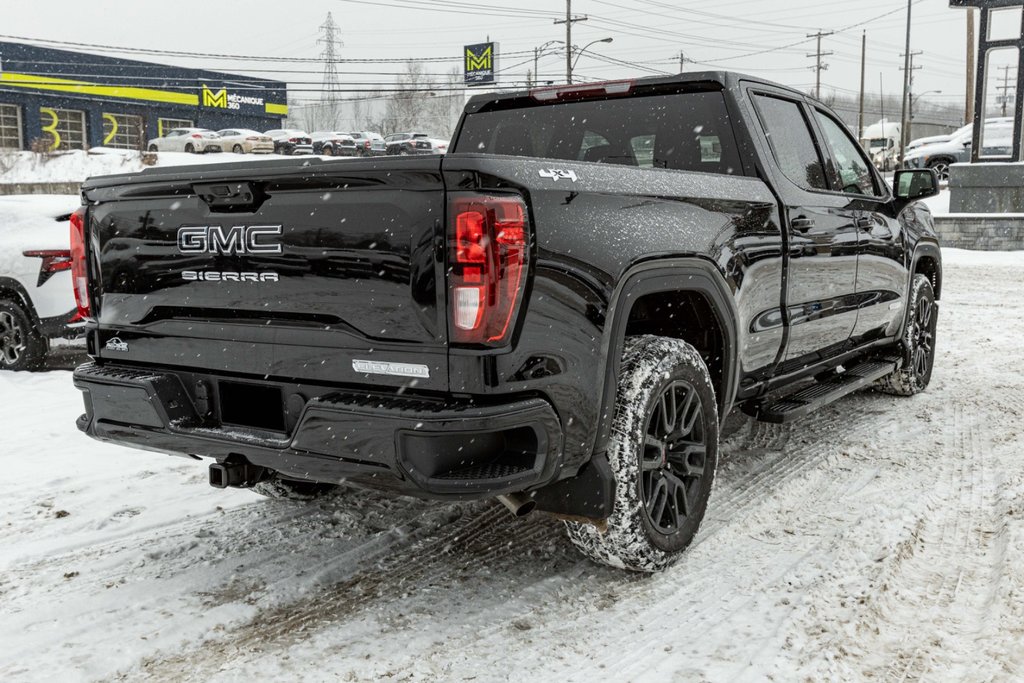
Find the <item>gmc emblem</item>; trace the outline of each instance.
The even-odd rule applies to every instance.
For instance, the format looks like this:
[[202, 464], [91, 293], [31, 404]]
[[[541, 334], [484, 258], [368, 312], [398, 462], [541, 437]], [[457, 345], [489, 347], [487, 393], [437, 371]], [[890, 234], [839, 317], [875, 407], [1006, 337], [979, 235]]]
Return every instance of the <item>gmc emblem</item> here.
[[177, 234], [177, 245], [180, 253], [193, 254], [205, 253], [226, 255], [239, 254], [282, 254], [282, 247], [280, 243], [265, 244], [259, 241], [262, 236], [281, 236], [282, 226], [276, 226], [236, 226], [226, 229], [220, 226], [199, 226], [181, 227]]

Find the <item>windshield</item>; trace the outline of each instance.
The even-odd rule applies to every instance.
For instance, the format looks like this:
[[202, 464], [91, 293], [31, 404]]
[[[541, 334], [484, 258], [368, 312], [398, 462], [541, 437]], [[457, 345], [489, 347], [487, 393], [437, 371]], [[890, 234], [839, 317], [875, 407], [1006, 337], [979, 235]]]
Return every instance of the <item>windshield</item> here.
[[720, 91], [634, 96], [627, 99], [600, 99], [539, 106], [531, 101], [526, 106], [467, 115], [453, 152], [522, 156], [716, 173], [741, 174], [742, 169], [724, 97]]

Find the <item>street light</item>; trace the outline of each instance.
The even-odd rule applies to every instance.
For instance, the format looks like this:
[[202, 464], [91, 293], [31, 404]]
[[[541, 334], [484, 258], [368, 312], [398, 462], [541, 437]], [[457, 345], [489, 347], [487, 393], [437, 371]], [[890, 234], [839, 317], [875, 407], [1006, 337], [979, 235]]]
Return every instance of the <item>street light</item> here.
[[572, 63], [569, 71], [568, 78], [570, 84], [572, 81], [572, 71], [575, 69], [576, 65], [584, 52], [591, 46], [597, 43], [613, 43], [613, 38], [611, 37], [604, 38], [592, 41], [579, 50], [575, 59]]
[[539, 69], [539, 57], [543, 54], [544, 50], [550, 46], [558, 44], [564, 45], [564, 41], [560, 40], [551, 40], [536, 48], [534, 48], [534, 68], [533, 77], [535, 82], [539, 83], [538, 71]]
[[922, 97], [929, 94], [940, 94], [943, 92], [940, 90], [934, 90], [930, 91], [927, 91], [918, 95], [912, 97], [911, 101], [912, 105], [918, 101]]

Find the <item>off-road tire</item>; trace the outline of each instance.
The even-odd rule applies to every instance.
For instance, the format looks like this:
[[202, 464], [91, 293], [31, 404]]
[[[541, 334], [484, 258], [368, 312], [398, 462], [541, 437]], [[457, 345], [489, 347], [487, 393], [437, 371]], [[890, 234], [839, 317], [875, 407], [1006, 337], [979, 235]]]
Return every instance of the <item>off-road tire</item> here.
[[[640, 336], [627, 339], [618, 381], [615, 411], [607, 456], [616, 480], [614, 508], [604, 531], [591, 524], [566, 522], [569, 539], [583, 554], [600, 563], [633, 571], [652, 572], [663, 569], [678, 559], [697, 533], [710, 497], [717, 465], [719, 429], [715, 392], [707, 366], [695, 348], [680, 340], [654, 336]], [[649, 431], [658, 431], [663, 423], [659, 410], [666, 413], [681, 411], [674, 419], [679, 421], [681, 432], [695, 439], [699, 427], [704, 452], [698, 466], [691, 458], [696, 454], [687, 450], [685, 456], [648, 443]], [[682, 483], [683, 511], [670, 532], [666, 533], [658, 529], [653, 517], [664, 518], [649, 507], [657, 509], [659, 500], [648, 493], [652, 483], [664, 478], [666, 490], [673, 480]], [[684, 396], [690, 391], [699, 400], [698, 412], [693, 412], [690, 404], [667, 411], [662, 396]], [[666, 468], [676, 468], [679, 456], [685, 463], [686, 475], [679, 476], [679, 469], [665, 473]], [[677, 487], [672, 489], [671, 497], [679, 502]], [[688, 432], [681, 426], [688, 421], [693, 424]], [[660, 453], [660, 469], [656, 466]]]
[[26, 371], [38, 369], [43, 365], [48, 349], [48, 340], [39, 334], [35, 328], [29, 315], [18, 303], [5, 299], [0, 301], [0, 370]]
[[252, 486], [251, 491], [269, 498], [302, 501], [310, 501], [338, 491], [339, 487], [332, 484], [287, 479], [275, 475]]
[[885, 393], [901, 396], [910, 396], [924, 391], [929, 384], [934, 366], [936, 334], [938, 311], [931, 282], [927, 276], [917, 273], [912, 280], [910, 293], [906, 327], [898, 348], [899, 353], [910, 360], [897, 370], [879, 380], [876, 388]]

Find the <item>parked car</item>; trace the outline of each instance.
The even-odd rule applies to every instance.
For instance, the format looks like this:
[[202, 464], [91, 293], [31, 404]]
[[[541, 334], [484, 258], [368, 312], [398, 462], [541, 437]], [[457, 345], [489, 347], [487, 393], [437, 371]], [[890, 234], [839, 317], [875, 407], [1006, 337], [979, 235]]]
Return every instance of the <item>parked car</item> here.
[[223, 150], [240, 154], [245, 153], [261, 154], [274, 152], [274, 144], [271, 137], [257, 131], [249, 129], [225, 129], [217, 132], [221, 137]]
[[311, 138], [307, 132], [297, 129], [275, 129], [264, 132], [264, 134], [272, 139], [275, 153], [288, 155], [309, 154], [313, 154], [313, 148]]
[[[904, 158], [904, 168], [912, 169], [919, 168], [931, 168], [936, 172], [941, 180], [948, 180], [951, 164], [970, 161], [972, 155], [973, 133], [973, 126], [966, 126], [959, 130], [945, 142], [939, 142], [922, 146], [908, 152]], [[987, 119], [983, 128], [982, 150], [981, 157], [994, 157], [1009, 156], [1012, 152], [1013, 120], [1008, 118]]]
[[[949, 134], [944, 135], [924, 137], [915, 139], [908, 143], [906, 150], [908, 153], [913, 150], [930, 145], [949, 142], [951, 139], [966, 136], [971, 137], [973, 129], [973, 123], [964, 126]], [[1012, 117], [996, 117], [986, 119], [985, 124], [986, 126], [994, 124], [1008, 124], [1012, 125], [1013, 121]]]
[[386, 147], [383, 136], [377, 133], [364, 131], [359, 133], [358, 131], [350, 133], [356, 143], [358, 156], [381, 156], [386, 154]]
[[[52, 196], [16, 196], [0, 197], [0, 252], [3, 256], [0, 272], [0, 370], [29, 370], [39, 367], [43, 362], [53, 339], [79, 337], [82, 326], [73, 291], [72, 268], [72, 246], [69, 239], [69, 220], [76, 203], [74, 197], [56, 195]], [[79, 271], [76, 276], [84, 278], [84, 272]]]
[[449, 140], [445, 140], [434, 138], [428, 138], [427, 140], [431, 146], [431, 153], [436, 154], [443, 154], [447, 152], [450, 142]]
[[[348, 161], [340, 179], [334, 162], [318, 158], [238, 168], [168, 167], [86, 180], [80, 213], [86, 232], [90, 351], [96, 361], [74, 371], [86, 407], [76, 425], [95, 439], [161, 452], [210, 458], [209, 483], [279, 497], [314, 497], [341, 483], [442, 501], [498, 499], [518, 517], [538, 509], [565, 519], [570, 539], [584, 555], [619, 568], [654, 572], [677, 560], [696, 535], [711, 499], [722, 422], [735, 406], [762, 422], [793, 422], [863, 387], [907, 397], [927, 390], [932, 373], [943, 271], [931, 213], [919, 200], [939, 192], [933, 170], [899, 170], [889, 186], [836, 113], [798, 90], [736, 73], [703, 73], [477, 95], [467, 103], [451, 152], [435, 160]], [[128, 263], [151, 268], [145, 278], [111, 281], [111, 243], [146, 236], [153, 252], [146, 263], [124, 249]], [[918, 429], [916, 404], [870, 406], [903, 414], [906, 429]], [[641, 166], [635, 141], [653, 137], [654, 168]], [[194, 197], [168, 213], [184, 186]], [[259, 192], [270, 181], [288, 191]], [[845, 403], [844, 415], [864, 406]]]
[[425, 133], [398, 133], [385, 137], [386, 155], [408, 155], [429, 154], [433, 153], [432, 147], [428, 139], [431, 137]]
[[215, 131], [201, 128], [177, 128], [169, 131], [162, 137], [152, 139], [148, 142], [147, 149], [151, 152], [178, 152], [197, 153], [222, 152], [222, 142], [219, 135]]
[[310, 137], [312, 141], [313, 154], [322, 154], [328, 156], [357, 156], [357, 146], [355, 140], [350, 134], [341, 132], [320, 131], [312, 133]]

